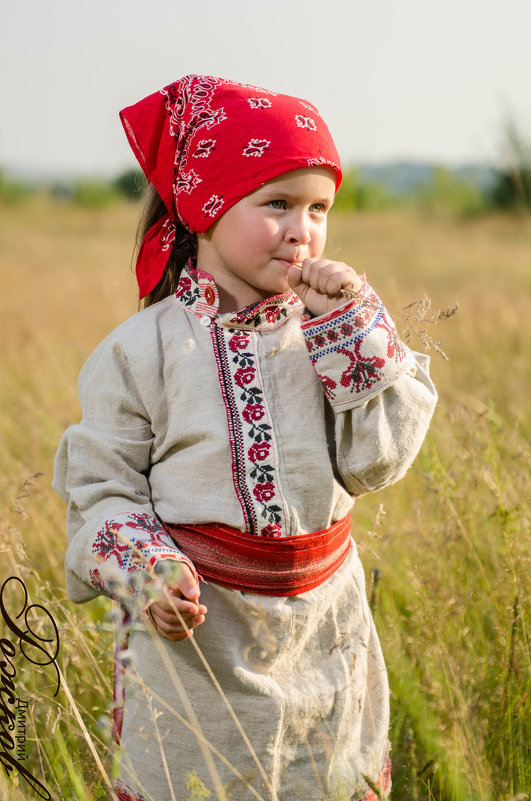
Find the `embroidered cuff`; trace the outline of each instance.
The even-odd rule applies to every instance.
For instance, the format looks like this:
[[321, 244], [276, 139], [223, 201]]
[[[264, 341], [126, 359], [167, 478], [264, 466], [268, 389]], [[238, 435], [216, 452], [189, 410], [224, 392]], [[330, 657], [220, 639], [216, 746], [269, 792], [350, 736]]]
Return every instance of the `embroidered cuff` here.
[[161, 560], [170, 560], [186, 562], [196, 577], [195, 568], [188, 558], [179, 550], [158, 520], [148, 514], [122, 513], [108, 520], [97, 534], [92, 544], [91, 555], [97, 566], [89, 571], [91, 584], [99, 591], [122, 603], [136, 601], [146, 606], [155, 598], [164, 578], [154, 576], [155, 565]]
[[414, 367], [413, 355], [400, 340], [394, 324], [382, 303], [369, 284], [365, 284], [363, 295], [327, 314], [302, 323], [301, 327], [312, 364], [332, 405], [339, 406], [347, 404], [351, 407], [365, 401], [385, 388], [405, 369]]

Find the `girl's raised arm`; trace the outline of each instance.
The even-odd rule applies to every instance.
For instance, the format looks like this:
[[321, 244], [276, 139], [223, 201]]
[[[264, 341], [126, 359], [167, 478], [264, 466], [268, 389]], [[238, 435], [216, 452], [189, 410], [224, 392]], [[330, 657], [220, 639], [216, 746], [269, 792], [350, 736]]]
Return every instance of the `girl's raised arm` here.
[[310, 359], [335, 415], [337, 466], [346, 488], [353, 496], [381, 489], [403, 477], [417, 455], [426, 434], [437, 400], [437, 393], [428, 373], [429, 356], [411, 351], [400, 339], [394, 324], [380, 299], [365, 281], [358, 297], [301, 325]]

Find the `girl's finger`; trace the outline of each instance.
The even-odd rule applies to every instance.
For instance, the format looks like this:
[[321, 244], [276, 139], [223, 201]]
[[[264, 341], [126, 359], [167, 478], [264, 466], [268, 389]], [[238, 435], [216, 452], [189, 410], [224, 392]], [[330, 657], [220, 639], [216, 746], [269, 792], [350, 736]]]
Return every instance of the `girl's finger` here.
[[330, 273], [327, 277], [327, 281], [324, 290], [324, 294], [334, 297], [338, 295], [343, 285], [352, 284], [354, 277], [354, 273], [351, 271], [347, 272], [338, 270]]
[[156, 628], [159, 634], [167, 639], [174, 640], [181, 640], [193, 635], [193, 630], [204, 622], [205, 618], [204, 616], [198, 616], [185, 625], [186, 627], [179, 623], [171, 625], [163, 621], [158, 622], [155, 617]]
[[290, 286], [293, 290], [297, 291], [300, 286], [303, 285], [302, 269], [297, 265], [293, 264], [288, 270], [288, 282]]
[[184, 597], [192, 601], [197, 601], [200, 595], [200, 591], [196, 577], [188, 565], [184, 562], [176, 560], [166, 559], [161, 559], [156, 564], [154, 569], [156, 574], [160, 576], [163, 580], [170, 593], [179, 597]]
[[170, 602], [155, 602], [150, 607], [151, 610], [164, 620], [169, 622], [179, 619], [179, 614], [186, 620], [190, 620], [197, 616], [206, 614], [207, 610], [206, 606], [193, 604], [189, 602], [176, 599], [175, 606]]
[[334, 265], [325, 263], [318, 269], [316, 277], [317, 283], [317, 290], [324, 295], [331, 294], [331, 290], [333, 279], [334, 269]]
[[175, 615], [177, 610], [182, 616], [197, 615], [200, 608], [203, 614], [206, 609], [207, 608], [202, 605], [179, 598], [164, 600], [156, 602], [159, 609], [169, 615]]
[[[351, 286], [356, 292], [361, 286], [361, 280], [355, 271], [346, 264], [323, 259], [307, 259], [302, 263], [301, 270], [301, 279], [305, 284], [321, 294], [331, 297], [335, 297], [344, 286]], [[290, 282], [292, 289], [294, 284]]]
[[182, 626], [191, 627], [196, 620], [200, 618], [204, 619], [206, 608], [204, 607], [193, 614], [180, 615], [175, 612], [171, 614], [163, 610], [156, 604], [151, 604], [146, 611], [146, 612], [153, 624], [160, 628], [177, 630], [184, 628]]

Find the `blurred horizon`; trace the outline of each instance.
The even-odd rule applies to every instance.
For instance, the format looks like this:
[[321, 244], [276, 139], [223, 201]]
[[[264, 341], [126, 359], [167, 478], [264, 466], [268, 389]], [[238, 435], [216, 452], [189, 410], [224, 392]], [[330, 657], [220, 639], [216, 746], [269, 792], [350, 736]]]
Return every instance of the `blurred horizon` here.
[[[342, 164], [344, 173], [351, 170], [359, 172], [362, 177], [378, 178], [395, 173], [399, 184], [402, 180], [400, 176], [411, 174], [424, 174], [440, 167], [457, 174], [464, 174], [475, 183], [484, 183], [490, 173], [494, 173], [497, 165], [482, 161], [462, 161], [454, 164], [435, 160], [428, 160], [411, 158], [405, 159], [396, 158], [346, 163]], [[24, 183], [44, 186], [56, 182], [70, 183], [82, 179], [92, 179], [106, 181], [111, 181], [120, 175], [133, 169], [141, 173], [138, 163], [134, 162], [120, 169], [108, 172], [90, 173], [72, 170], [68, 171], [62, 171], [50, 169], [34, 170], [23, 165], [0, 163], [0, 170], [6, 177], [20, 181]]]
[[39, 176], [111, 176], [136, 166], [118, 119], [119, 110], [188, 73], [214, 74], [306, 98], [319, 107], [331, 130], [345, 166], [413, 162], [450, 166], [476, 164], [495, 166], [505, 160], [504, 129], [514, 122], [527, 140], [531, 138], [531, 97], [528, 87], [531, 63], [528, 34], [531, 29], [531, 4], [526, 0], [509, 0], [503, 5], [493, 0], [451, 0], [439, 5], [417, 0], [379, 0], [372, 4], [329, 0], [325, 7], [316, 0], [272, 0], [265, 6], [237, 0], [205, 0], [193, 7], [178, 0], [152, 0], [148, 14], [142, 0], [83, 1], [73, 4], [64, 0], [4, 5], [0, 35], [0, 169]]

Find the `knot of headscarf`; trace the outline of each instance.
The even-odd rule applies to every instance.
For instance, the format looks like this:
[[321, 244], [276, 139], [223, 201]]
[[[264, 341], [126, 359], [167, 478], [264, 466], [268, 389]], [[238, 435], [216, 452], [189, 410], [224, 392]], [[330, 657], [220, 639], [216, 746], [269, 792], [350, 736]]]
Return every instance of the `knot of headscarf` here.
[[336, 192], [341, 182], [340, 160], [329, 130], [315, 107], [305, 100], [211, 76], [189, 75], [119, 112], [130, 144], [148, 181], [154, 186], [169, 212], [154, 224], [145, 235], [138, 254], [136, 270], [141, 298], [150, 292], [161, 279], [174, 241], [177, 221], [191, 232], [204, 233], [229, 208], [267, 181], [289, 171], [310, 166], [329, 166], [336, 172]]

